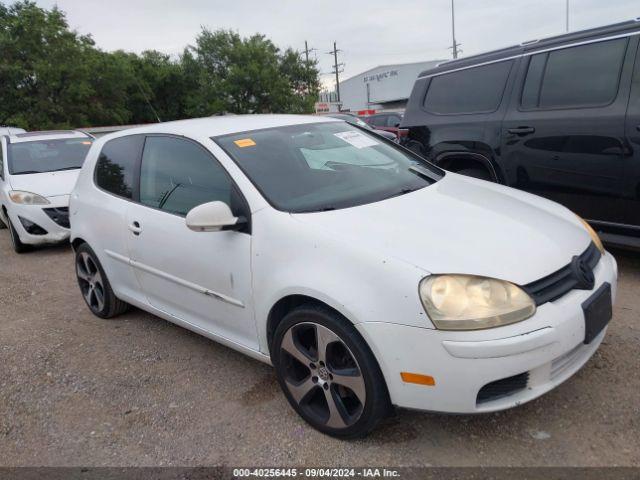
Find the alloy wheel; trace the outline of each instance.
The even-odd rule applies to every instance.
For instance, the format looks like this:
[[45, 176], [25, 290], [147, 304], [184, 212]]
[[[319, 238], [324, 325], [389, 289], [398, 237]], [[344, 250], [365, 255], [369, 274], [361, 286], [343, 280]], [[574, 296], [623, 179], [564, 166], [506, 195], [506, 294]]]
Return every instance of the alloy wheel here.
[[329, 329], [319, 324], [311, 322], [303, 322], [293, 326], [284, 334], [280, 347], [280, 359], [286, 386], [294, 400], [305, 414], [325, 426], [336, 429], [346, 428], [356, 423], [362, 414], [366, 400], [366, 389], [363, 375], [355, 356], [339, 336]]
[[86, 302], [91, 309], [96, 312], [100, 312], [104, 309], [105, 301], [105, 288], [101, 273], [96, 263], [90, 255], [86, 252], [82, 252], [77, 256], [76, 263], [76, 271], [82, 293]]

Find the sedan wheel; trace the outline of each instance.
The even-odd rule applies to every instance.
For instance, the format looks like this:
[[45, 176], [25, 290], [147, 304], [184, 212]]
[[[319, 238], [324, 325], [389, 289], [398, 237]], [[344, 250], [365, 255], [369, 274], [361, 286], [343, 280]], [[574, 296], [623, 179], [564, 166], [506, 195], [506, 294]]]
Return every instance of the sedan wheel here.
[[291, 328], [286, 332], [281, 345], [287, 387], [300, 408], [326, 426], [339, 429], [355, 424], [362, 413], [366, 400], [366, 390], [364, 380], [359, 366], [350, 350], [338, 336], [326, 327], [313, 323], [301, 323]]
[[111, 318], [125, 312], [130, 307], [127, 303], [117, 298], [112, 289], [108, 279], [93, 250], [85, 243], [77, 246], [75, 263], [76, 269], [76, 274], [79, 287], [85, 302], [93, 314], [102, 318]]
[[320, 307], [311, 306], [299, 308], [287, 315], [276, 331], [273, 358], [281, 385], [291, 405], [306, 421], [319, 430], [334, 436], [345, 437], [361, 436], [373, 428], [388, 410], [388, 397], [385, 384], [376, 361], [365, 343], [352, 326], [332, 312]]
[[77, 276], [81, 291], [87, 304], [94, 313], [100, 312], [104, 309], [105, 301], [105, 289], [102, 277], [97, 266], [88, 253], [82, 252], [77, 256], [76, 265]]

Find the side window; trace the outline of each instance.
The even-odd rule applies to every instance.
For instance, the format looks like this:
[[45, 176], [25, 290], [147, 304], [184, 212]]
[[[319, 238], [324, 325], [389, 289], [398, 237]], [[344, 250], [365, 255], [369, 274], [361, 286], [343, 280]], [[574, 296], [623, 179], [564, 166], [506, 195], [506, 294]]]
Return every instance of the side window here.
[[612, 40], [562, 49], [535, 55], [531, 58], [522, 96], [522, 108], [565, 108], [589, 106], [607, 105], [615, 99], [618, 90], [620, 75], [628, 42], [627, 38]]
[[489, 113], [495, 111], [499, 107], [513, 61], [505, 61], [458, 71], [433, 77], [430, 83], [424, 102], [424, 106], [427, 111], [437, 114], [452, 114]]
[[401, 123], [401, 118], [398, 116], [394, 115], [390, 115], [387, 117], [386, 126], [389, 127], [395, 127], [399, 124]]
[[136, 180], [137, 163], [144, 139], [143, 135], [133, 135], [118, 138], [108, 141], [103, 147], [97, 162], [95, 172], [95, 182], [101, 188], [116, 195], [129, 199], [133, 199], [134, 187]]
[[378, 116], [371, 117], [371, 118], [369, 123], [373, 126], [378, 127], [382, 127], [386, 126], [387, 115], [380, 115]]
[[212, 201], [223, 201], [233, 209], [233, 186], [228, 174], [212, 155], [203, 148], [193, 142], [172, 137], [151, 136], [146, 139], [143, 153], [140, 176], [140, 202], [145, 205], [179, 215], [185, 215], [195, 206]]

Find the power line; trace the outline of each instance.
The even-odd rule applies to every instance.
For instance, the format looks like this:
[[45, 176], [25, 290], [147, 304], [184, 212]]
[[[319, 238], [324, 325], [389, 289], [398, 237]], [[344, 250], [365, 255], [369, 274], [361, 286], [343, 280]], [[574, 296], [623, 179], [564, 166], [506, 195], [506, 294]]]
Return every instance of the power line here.
[[335, 74], [336, 88], [337, 99], [337, 103], [340, 104], [340, 94], [339, 77], [339, 73], [341, 73], [345, 70], [339, 67], [344, 67], [345, 63], [338, 63], [338, 58], [337, 54], [342, 51], [337, 49], [335, 40], [333, 46], [334, 47], [332, 51], [326, 53], [334, 56], [334, 65], [333, 69], [331, 73]]

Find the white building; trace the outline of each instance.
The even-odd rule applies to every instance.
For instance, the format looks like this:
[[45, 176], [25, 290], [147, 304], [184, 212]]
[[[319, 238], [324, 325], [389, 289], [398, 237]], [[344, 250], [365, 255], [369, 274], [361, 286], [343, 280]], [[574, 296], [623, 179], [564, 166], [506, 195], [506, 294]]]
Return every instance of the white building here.
[[[376, 67], [354, 76], [340, 82], [340, 97], [341, 109], [353, 112], [364, 110], [404, 109], [418, 75], [423, 71], [434, 67], [444, 60], [435, 60], [404, 64], [385, 65]], [[318, 101], [324, 103], [335, 102], [336, 96], [335, 92], [322, 92]]]

